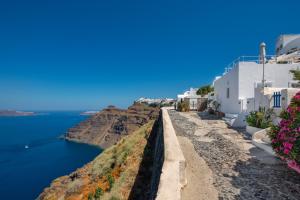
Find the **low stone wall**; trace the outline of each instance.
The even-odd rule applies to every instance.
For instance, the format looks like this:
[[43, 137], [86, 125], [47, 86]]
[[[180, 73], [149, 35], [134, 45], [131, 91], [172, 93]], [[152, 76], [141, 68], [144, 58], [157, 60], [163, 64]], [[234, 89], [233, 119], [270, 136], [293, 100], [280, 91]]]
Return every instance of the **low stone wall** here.
[[163, 142], [163, 159], [162, 172], [160, 176], [156, 198], [158, 200], [181, 200], [181, 189], [187, 184], [186, 173], [186, 161], [181, 150], [177, 137], [170, 118], [167, 110], [170, 108], [162, 108], [161, 114], [162, 116], [163, 133], [160, 141]]
[[252, 135], [257, 132], [263, 129], [259, 128], [247, 125], [246, 128], [246, 132], [250, 134], [251, 135]]
[[271, 129], [269, 128], [265, 129], [263, 129], [254, 133], [252, 136], [252, 144], [253, 144], [259, 148], [272, 155], [275, 156], [275, 153], [272, 148], [270, 139], [269, 138], [267, 135], [267, 131], [268, 131]]

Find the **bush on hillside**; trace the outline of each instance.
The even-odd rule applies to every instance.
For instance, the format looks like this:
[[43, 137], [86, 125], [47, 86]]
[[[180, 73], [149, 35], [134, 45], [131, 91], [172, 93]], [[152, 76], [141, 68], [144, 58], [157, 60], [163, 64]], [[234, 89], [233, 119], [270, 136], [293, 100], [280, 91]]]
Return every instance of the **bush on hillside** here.
[[103, 190], [101, 188], [97, 188], [94, 195], [95, 199], [100, 199], [100, 196], [104, 195], [103, 194]]
[[282, 112], [280, 116], [282, 119], [278, 125], [272, 127], [268, 133], [270, 138], [272, 142], [272, 146], [277, 155], [282, 159], [286, 161], [289, 167], [300, 173], [300, 92], [298, 92], [293, 98], [290, 104], [287, 109]]
[[179, 102], [177, 106], [177, 110], [181, 112], [188, 112], [190, 110], [190, 106], [188, 102], [184, 101], [180, 102]]
[[298, 81], [300, 84], [300, 70], [290, 70], [290, 71], [293, 75], [293, 79]]
[[254, 127], [264, 129], [270, 127], [272, 124], [272, 119], [274, 115], [274, 113], [272, 109], [259, 108], [259, 111], [254, 111], [250, 112], [250, 114], [246, 117], [246, 121], [248, 125]]
[[[124, 137], [114, 145], [109, 148], [105, 149], [97, 158], [90, 163], [91, 167], [89, 173], [91, 177], [97, 177], [96, 185], [97, 187], [94, 186], [95, 182], [91, 182], [91, 186], [90, 184], [89, 187], [91, 191], [87, 196], [88, 200], [109, 199], [128, 199], [128, 196], [133, 188], [134, 182], [139, 172], [139, 168], [142, 160], [145, 156], [143, 154], [147, 144], [148, 139], [150, 136], [154, 122], [155, 121], [151, 121], [146, 124], [137, 130], [127, 136]], [[119, 192], [124, 190], [124, 193]]]

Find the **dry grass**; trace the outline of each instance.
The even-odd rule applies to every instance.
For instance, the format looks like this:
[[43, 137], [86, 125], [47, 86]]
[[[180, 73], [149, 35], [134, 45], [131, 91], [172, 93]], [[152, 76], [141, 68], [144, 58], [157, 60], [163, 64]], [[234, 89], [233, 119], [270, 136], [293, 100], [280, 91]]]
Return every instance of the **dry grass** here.
[[[154, 121], [151, 121], [133, 133], [125, 137], [115, 145], [106, 150], [91, 163], [92, 167], [90, 173], [93, 178], [96, 179], [100, 178], [100, 181], [98, 181], [98, 186], [103, 190], [103, 195], [101, 195], [101, 199], [107, 200], [116, 199], [128, 199], [129, 195], [139, 169], [139, 167], [143, 157], [143, 154], [148, 138], [153, 126]], [[109, 176], [113, 177], [114, 183], [107, 188], [101, 187], [101, 184], [110, 182], [106, 179]], [[95, 191], [90, 193], [90, 196], [95, 196]], [[95, 199], [94, 197], [89, 199]]]

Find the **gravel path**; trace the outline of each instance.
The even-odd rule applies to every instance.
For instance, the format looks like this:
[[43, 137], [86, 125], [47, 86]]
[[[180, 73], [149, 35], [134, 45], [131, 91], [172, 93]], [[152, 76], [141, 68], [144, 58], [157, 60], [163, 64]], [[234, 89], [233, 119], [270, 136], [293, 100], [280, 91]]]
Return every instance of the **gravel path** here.
[[203, 158], [211, 170], [213, 175], [213, 183], [218, 192], [219, 199], [245, 199], [249, 200], [260, 199], [270, 199], [279, 200], [283, 199], [300, 200], [300, 175], [289, 169], [286, 165], [278, 159], [268, 154], [252, 145], [249, 135], [243, 133], [243, 132], [227, 128], [226, 124], [222, 120], [218, 120], [208, 115], [204, 114], [199, 115], [195, 112], [185, 113], [181, 113], [171, 110], [169, 112], [176, 134], [187, 138], [192, 142], [196, 151], [201, 158]]

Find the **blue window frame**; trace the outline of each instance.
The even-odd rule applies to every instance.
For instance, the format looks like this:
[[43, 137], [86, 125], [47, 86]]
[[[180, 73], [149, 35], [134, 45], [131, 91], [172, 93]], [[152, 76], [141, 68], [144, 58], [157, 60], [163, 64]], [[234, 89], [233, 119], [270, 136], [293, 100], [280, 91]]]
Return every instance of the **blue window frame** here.
[[281, 93], [279, 92], [274, 92], [273, 95], [273, 107], [276, 108], [280, 108], [281, 106]]

